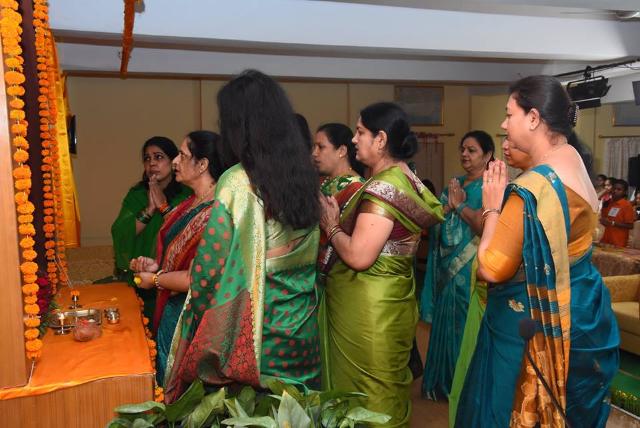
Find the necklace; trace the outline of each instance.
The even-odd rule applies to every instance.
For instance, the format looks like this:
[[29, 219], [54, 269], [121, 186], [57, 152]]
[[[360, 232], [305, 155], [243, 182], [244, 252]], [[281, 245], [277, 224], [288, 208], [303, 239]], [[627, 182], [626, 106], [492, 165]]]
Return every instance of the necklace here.
[[207, 190], [199, 197], [195, 199], [193, 203], [191, 204], [191, 208], [196, 207], [202, 203], [210, 194], [214, 188], [214, 186], [212, 183]]
[[541, 164], [553, 153], [561, 148], [567, 144], [568, 143], [561, 143], [552, 149], [546, 152], [540, 160], [539, 164]]

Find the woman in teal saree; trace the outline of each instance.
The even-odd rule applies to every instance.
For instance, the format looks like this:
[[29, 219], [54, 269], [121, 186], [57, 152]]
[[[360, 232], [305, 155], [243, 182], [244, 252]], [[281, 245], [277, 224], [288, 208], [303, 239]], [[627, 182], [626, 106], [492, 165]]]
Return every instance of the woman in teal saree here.
[[[478, 274], [490, 283], [487, 304], [473, 357], [466, 376], [456, 415], [455, 426], [491, 427], [496, 426], [549, 427], [564, 426], [563, 412], [572, 426], [589, 427], [605, 427], [609, 412], [609, 386], [618, 366], [619, 335], [608, 292], [600, 275], [591, 262], [591, 235], [596, 223], [598, 200], [578, 151], [573, 146], [580, 147], [572, 132], [576, 111], [564, 89], [556, 79], [548, 76], [533, 76], [518, 81], [512, 88], [503, 125], [512, 144], [530, 156], [535, 167], [519, 177], [504, 191], [507, 181], [504, 163], [491, 164], [483, 179], [484, 227], [478, 254]], [[525, 355], [529, 351], [561, 407], [556, 409]], [[525, 343], [518, 332], [520, 320], [529, 318], [535, 322], [536, 329], [534, 337]]]
[[[171, 165], [172, 160], [177, 156], [178, 150], [173, 142], [169, 138], [156, 136], [146, 141], [142, 148], [142, 154], [144, 171], [142, 180], [130, 189], [124, 199], [119, 213], [111, 228], [116, 274], [119, 280], [125, 281], [134, 286], [133, 273], [129, 268], [130, 260], [138, 256], [151, 257], [156, 257], [156, 247], [157, 235], [164, 220], [162, 212], [166, 213], [183, 201], [192, 194], [191, 189], [177, 182], [172, 172]], [[152, 290], [136, 289], [136, 293], [144, 300], [144, 315], [151, 320], [154, 313], [156, 293]]]
[[430, 228], [430, 242], [424, 286], [422, 290], [420, 304], [422, 320], [431, 324], [429, 343], [422, 388], [423, 395], [431, 399], [447, 398], [450, 392], [463, 334], [471, 295], [476, 284], [474, 263], [479, 239], [477, 235], [481, 228], [480, 218], [482, 203], [482, 174], [488, 162], [493, 159], [494, 145], [492, 138], [485, 131], [470, 131], [460, 140], [460, 149], [461, 163], [467, 174], [453, 179], [443, 193], [440, 199], [445, 207], [445, 221]]
[[410, 131], [406, 114], [393, 103], [377, 103], [362, 110], [354, 141], [358, 159], [371, 168], [372, 177], [355, 193], [340, 215], [338, 202], [332, 197], [324, 199], [321, 225], [339, 258], [328, 273], [325, 293], [326, 305], [323, 325], [324, 387], [367, 393], [367, 408], [393, 416], [386, 426], [408, 426], [410, 418], [410, 385], [413, 379], [408, 364], [417, 322], [417, 310], [413, 264], [421, 230], [442, 219], [442, 209], [438, 201], [409, 169], [404, 161], [414, 155], [418, 143]]
[[221, 176], [222, 168], [216, 153], [216, 145], [220, 144], [219, 135], [208, 131], [195, 131], [188, 134], [181, 146], [178, 155], [173, 161], [176, 180], [193, 190], [194, 194], [166, 215], [166, 219], [158, 233], [157, 254], [155, 259], [142, 256], [132, 259], [130, 265], [132, 271], [136, 272], [138, 288], [157, 292], [156, 306], [153, 321], [153, 331], [156, 335], [157, 348], [156, 369], [158, 384], [163, 384], [169, 350], [177, 322], [182, 310], [189, 285], [189, 269], [204, 230], [210, 216], [216, 180]]
[[300, 133], [290, 105], [281, 87], [270, 78], [259, 72], [250, 70], [244, 72], [222, 88], [218, 95], [224, 165], [237, 163], [226, 171], [218, 182], [210, 219], [198, 248], [191, 272], [190, 290], [173, 340], [165, 385], [165, 402], [174, 402], [196, 378], [213, 387], [228, 385], [248, 385], [265, 389], [267, 380], [274, 377], [302, 388], [320, 388], [320, 347], [317, 320], [318, 294], [315, 281], [319, 231], [317, 225], [319, 214], [318, 200], [319, 182], [312, 165], [308, 150]]

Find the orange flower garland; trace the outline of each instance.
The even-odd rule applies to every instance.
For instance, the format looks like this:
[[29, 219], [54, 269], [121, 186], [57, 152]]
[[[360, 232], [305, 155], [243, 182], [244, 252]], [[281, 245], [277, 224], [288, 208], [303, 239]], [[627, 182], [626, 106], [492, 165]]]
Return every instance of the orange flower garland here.
[[38, 265], [32, 261], [38, 256], [33, 248], [35, 231], [32, 214], [35, 208], [29, 200], [29, 196], [31, 188], [31, 171], [26, 162], [30, 159], [27, 151], [29, 147], [26, 137], [28, 124], [25, 119], [24, 102], [21, 98], [25, 92], [22, 85], [26, 80], [22, 66], [24, 62], [20, 45], [22, 30], [21, 26], [22, 18], [18, 11], [18, 3], [14, 0], [0, 0], [0, 32], [2, 36], [2, 49], [5, 55], [4, 62], [7, 70], [4, 74], [10, 106], [9, 118], [11, 121], [12, 143], [16, 149], [13, 158], [17, 165], [13, 172], [14, 178], [16, 208], [18, 215], [18, 232], [21, 237], [19, 244], [22, 249], [22, 256], [23, 262], [20, 267], [24, 284], [22, 288], [24, 296], [24, 311], [26, 315], [24, 322], [27, 328], [24, 333], [26, 354], [29, 359], [36, 359], [41, 355], [42, 341], [38, 339], [40, 321], [38, 317], [37, 293], [40, 288], [36, 285]]
[[66, 265], [66, 258], [64, 250], [63, 229], [61, 183], [59, 167], [58, 147], [56, 127], [57, 109], [56, 103], [57, 99], [56, 82], [59, 77], [54, 58], [54, 47], [49, 25], [47, 0], [34, 0], [34, 23], [36, 39], [35, 43], [37, 62], [39, 90], [40, 96], [38, 97], [43, 161], [42, 167], [45, 215], [43, 230], [47, 241], [45, 242], [48, 278], [51, 284], [53, 293], [55, 293], [58, 282], [67, 280]]
[[[156, 343], [152, 338], [152, 334], [149, 328], [149, 319], [143, 315], [141, 315], [145, 334], [147, 338], [147, 342], [149, 349], [149, 353], [152, 366], [155, 371], [156, 365], [157, 347]], [[156, 384], [154, 391], [154, 401], [159, 402], [163, 402], [164, 400], [163, 388]], [[138, 296], [138, 302], [140, 306], [140, 313], [143, 314], [144, 312], [144, 301]]]

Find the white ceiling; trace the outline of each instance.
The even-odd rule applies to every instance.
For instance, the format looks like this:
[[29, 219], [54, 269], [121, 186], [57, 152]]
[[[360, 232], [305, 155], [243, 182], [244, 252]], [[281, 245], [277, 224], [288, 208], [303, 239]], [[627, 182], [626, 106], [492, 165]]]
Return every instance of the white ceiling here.
[[[379, 1], [245, 0], [145, 0], [144, 10], [136, 15], [133, 49], [128, 72], [211, 75], [230, 75], [249, 67], [260, 69], [273, 75], [289, 77], [503, 83], [531, 73], [555, 74], [640, 56], [640, 20], [620, 21], [612, 11], [640, 11], [640, 0], [383, 0]], [[116, 0], [55, 0], [50, 3], [51, 26], [57, 38], [62, 68], [68, 71], [116, 72], [120, 65], [119, 53], [123, 22], [123, 2]]]

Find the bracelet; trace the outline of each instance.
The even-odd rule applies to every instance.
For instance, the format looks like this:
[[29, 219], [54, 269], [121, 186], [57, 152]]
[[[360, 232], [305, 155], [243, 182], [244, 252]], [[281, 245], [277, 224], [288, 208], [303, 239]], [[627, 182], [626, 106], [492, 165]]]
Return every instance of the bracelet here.
[[146, 225], [147, 224], [151, 221], [151, 216], [147, 213], [145, 209], [144, 209], [138, 213], [136, 217], [136, 220]]
[[460, 215], [462, 212], [467, 206], [466, 202], [461, 202], [455, 209], [455, 211]]
[[331, 228], [329, 230], [327, 233], [327, 237], [332, 236], [335, 232], [335, 231], [341, 227], [338, 223]]
[[331, 242], [332, 238], [336, 235], [341, 232], [344, 232], [340, 225], [335, 226], [337, 227], [332, 228], [330, 233], [328, 236], [328, 242]]
[[483, 220], [485, 220], [488, 216], [489, 214], [494, 213], [498, 214], [498, 216], [501, 212], [501, 210], [496, 208], [488, 208], [490, 209], [485, 209], [481, 215]]
[[159, 277], [165, 272], [161, 269], [155, 273], [153, 277], [153, 283], [156, 288], [161, 288], [159, 282]]
[[160, 214], [164, 217], [165, 216], [172, 210], [172, 208], [169, 204], [165, 203], [159, 209]]
[[161, 215], [163, 215], [163, 216], [170, 211], [171, 208], [167, 202], [165, 202], [157, 208]]

